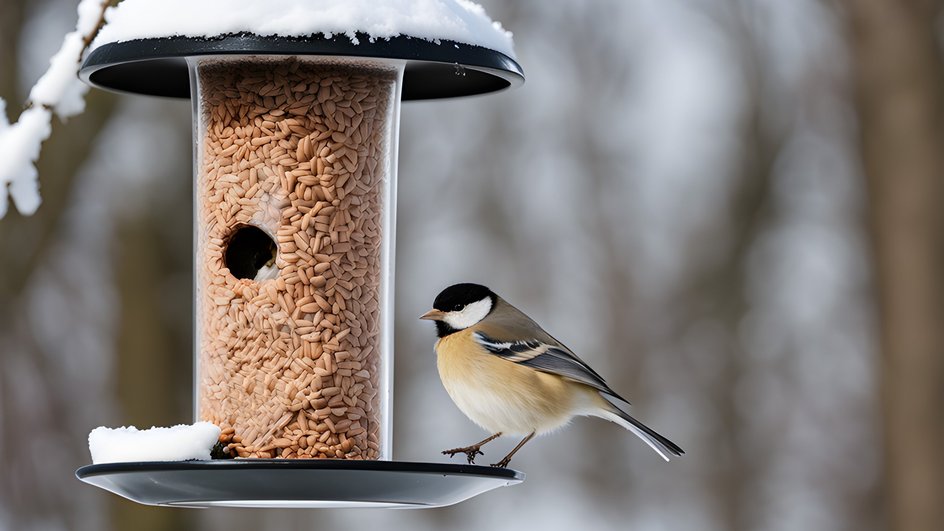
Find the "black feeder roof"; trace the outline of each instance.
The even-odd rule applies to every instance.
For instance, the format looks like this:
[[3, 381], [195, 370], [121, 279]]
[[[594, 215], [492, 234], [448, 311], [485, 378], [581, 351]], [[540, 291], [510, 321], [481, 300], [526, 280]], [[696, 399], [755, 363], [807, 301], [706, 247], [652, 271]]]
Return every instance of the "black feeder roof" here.
[[105, 44], [90, 52], [80, 69], [80, 77], [91, 85], [108, 90], [166, 97], [190, 98], [188, 69], [186, 61], [187, 57], [236, 55], [319, 56], [352, 57], [406, 60], [402, 92], [402, 100], [421, 100], [467, 96], [492, 92], [520, 85], [524, 80], [523, 70], [513, 59], [504, 54], [487, 48], [444, 40], [436, 42], [405, 36], [371, 40], [366, 34], [357, 34], [359, 44], [355, 45], [347, 35], [335, 35], [330, 38], [319, 35], [303, 38], [274, 36], [263, 37], [252, 34], [238, 34], [218, 37], [176, 37], [143, 39]]

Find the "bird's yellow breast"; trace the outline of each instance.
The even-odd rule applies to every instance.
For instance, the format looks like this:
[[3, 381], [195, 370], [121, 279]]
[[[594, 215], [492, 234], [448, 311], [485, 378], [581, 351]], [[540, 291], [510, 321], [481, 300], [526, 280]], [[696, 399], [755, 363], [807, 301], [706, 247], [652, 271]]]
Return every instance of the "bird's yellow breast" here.
[[458, 407], [472, 420], [490, 432], [502, 432], [506, 434], [525, 434], [535, 431], [540, 433], [554, 429], [566, 423], [572, 416], [576, 387], [558, 376], [537, 371], [491, 354], [473, 339], [471, 330], [467, 329], [442, 338], [436, 344], [437, 364], [444, 387]]

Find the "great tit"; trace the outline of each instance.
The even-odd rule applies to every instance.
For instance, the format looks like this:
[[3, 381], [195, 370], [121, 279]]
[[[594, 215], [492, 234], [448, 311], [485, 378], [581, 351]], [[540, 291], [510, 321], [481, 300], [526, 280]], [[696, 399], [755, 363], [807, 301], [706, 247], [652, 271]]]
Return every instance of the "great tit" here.
[[503, 435], [524, 436], [521, 442], [502, 460], [492, 466], [507, 467], [513, 455], [534, 436], [552, 431], [566, 424], [575, 416], [595, 416], [617, 423], [635, 434], [668, 462], [670, 455], [681, 456], [682, 448], [626, 413], [629, 402], [610, 388], [599, 374], [525, 314], [483, 285], [464, 283], [448, 287], [436, 297], [432, 309], [419, 318], [435, 321], [438, 338], [436, 345], [438, 371], [446, 391], [461, 411], [474, 422], [493, 435], [473, 445], [442, 451], [447, 455], [465, 454], [471, 465], [483, 445]]

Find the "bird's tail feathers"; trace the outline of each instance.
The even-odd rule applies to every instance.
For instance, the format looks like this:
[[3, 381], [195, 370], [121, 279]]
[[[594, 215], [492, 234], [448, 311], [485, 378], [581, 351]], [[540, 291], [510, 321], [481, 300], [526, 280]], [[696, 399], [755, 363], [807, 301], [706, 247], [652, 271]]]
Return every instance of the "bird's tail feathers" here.
[[607, 400], [605, 405], [602, 410], [598, 410], [595, 415], [620, 425], [633, 433], [646, 443], [662, 457], [666, 461], [670, 461], [670, 455], [679, 456], [685, 453], [681, 448], [666, 438], [650, 428]]

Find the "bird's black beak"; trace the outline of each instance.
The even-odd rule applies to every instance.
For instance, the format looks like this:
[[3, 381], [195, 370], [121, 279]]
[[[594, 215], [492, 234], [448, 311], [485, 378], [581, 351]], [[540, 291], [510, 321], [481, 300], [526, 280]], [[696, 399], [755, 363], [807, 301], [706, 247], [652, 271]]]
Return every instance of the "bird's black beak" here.
[[426, 320], [430, 320], [439, 321], [443, 319], [445, 315], [445, 312], [436, 309], [432, 309], [419, 317], [419, 319]]

